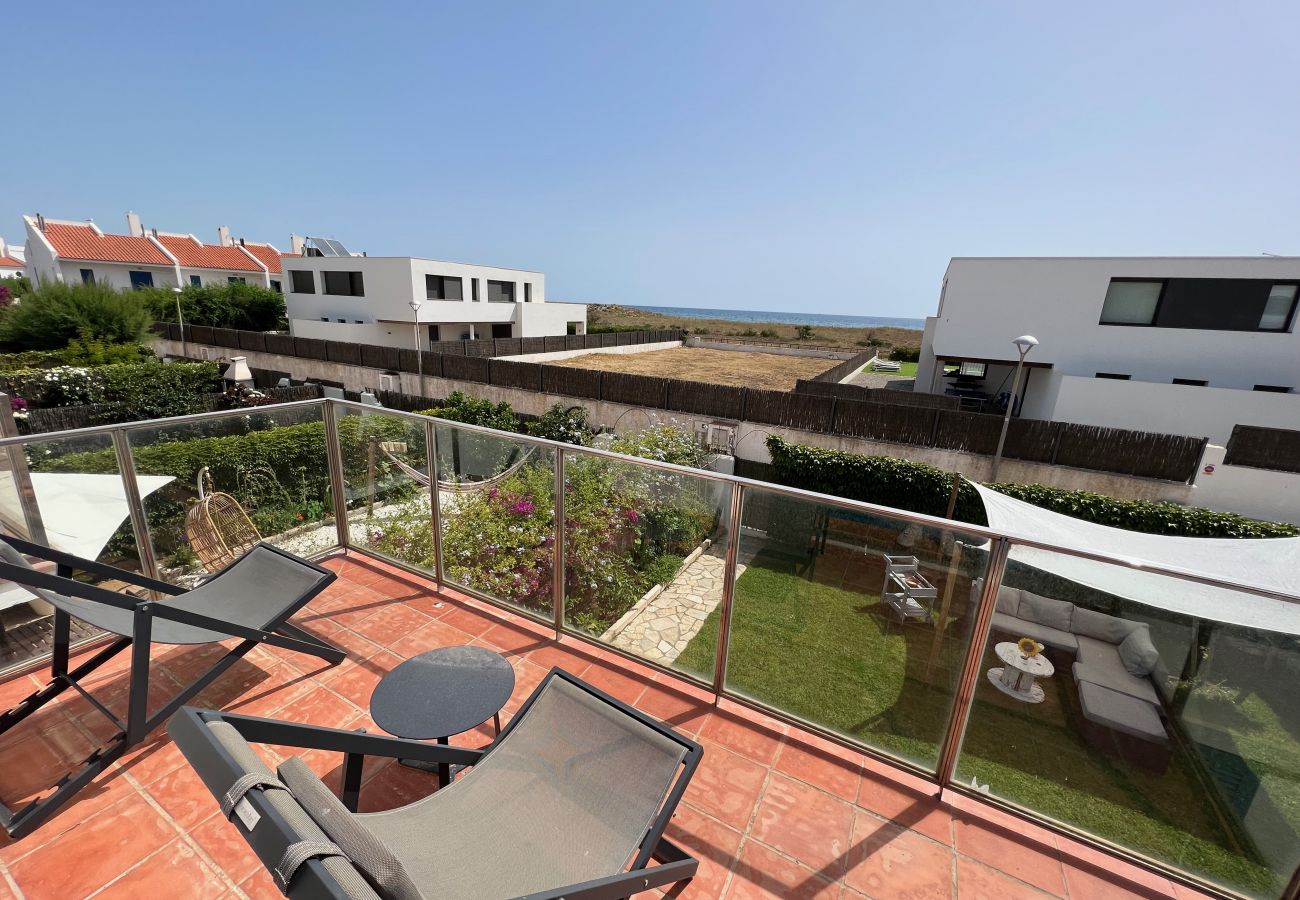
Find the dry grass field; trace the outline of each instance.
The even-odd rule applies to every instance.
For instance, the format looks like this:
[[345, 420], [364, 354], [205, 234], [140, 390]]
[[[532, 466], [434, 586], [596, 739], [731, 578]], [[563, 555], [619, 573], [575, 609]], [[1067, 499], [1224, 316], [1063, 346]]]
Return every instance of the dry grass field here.
[[813, 358], [753, 352], [737, 352], [698, 348], [675, 348], [632, 354], [611, 354], [591, 353], [552, 363], [556, 365], [688, 380], [721, 385], [745, 386], [771, 390], [792, 390], [798, 378], [810, 378], [838, 364], [836, 359]]
[[[796, 341], [796, 326], [780, 323], [744, 323], [722, 320], [674, 317], [620, 305], [593, 304], [588, 307], [588, 327], [608, 326], [654, 329], [680, 328], [695, 334], [751, 337], [757, 340]], [[852, 328], [817, 326], [812, 337], [802, 343], [864, 350], [868, 338], [880, 340], [884, 346], [921, 346], [922, 331], [886, 326]]]

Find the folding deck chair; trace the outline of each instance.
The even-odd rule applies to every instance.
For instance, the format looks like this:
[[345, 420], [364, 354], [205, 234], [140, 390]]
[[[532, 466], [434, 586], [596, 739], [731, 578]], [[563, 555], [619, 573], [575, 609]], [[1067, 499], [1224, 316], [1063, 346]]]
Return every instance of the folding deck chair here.
[[[289, 619], [337, 577], [333, 572], [267, 544], [258, 544], [200, 586], [189, 590], [13, 537], [0, 534], [0, 578], [24, 585], [55, 607], [51, 681], [0, 716], [0, 735], [72, 687], [117, 727], [118, 733], [54, 786], [54, 793], [33, 800], [16, 812], [0, 803], [0, 822], [12, 838], [24, 837], [56, 812], [97, 775], [260, 643], [314, 655], [334, 665], [343, 660], [344, 652], [290, 623]], [[148, 711], [151, 644], [213, 644], [233, 637], [244, 639], [151, 716]], [[132, 647], [127, 715], [124, 722], [78, 683], [127, 647]], [[74, 617], [119, 637], [70, 671], [70, 620]], [[168, 597], [163, 602], [133, 597], [73, 579], [77, 571], [117, 580]], [[23, 555], [55, 563], [57, 574], [37, 571]]]
[[[470, 749], [185, 707], [167, 725], [178, 746], [287, 897], [297, 900], [442, 900], [498, 900], [502, 898], [610, 900], [692, 879], [699, 863], [662, 836], [703, 754], [700, 745], [561, 669], [554, 667], [499, 736], [485, 750]], [[357, 814], [363, 760], [366, 755], [465, 765], [471, 767], [447, 787], [409, 805], [383, 812]], [[289, 758], [273, 774], [248, 741], [342, 752], [343, 760], [341, 798], [325, 786], [299, 756]]]

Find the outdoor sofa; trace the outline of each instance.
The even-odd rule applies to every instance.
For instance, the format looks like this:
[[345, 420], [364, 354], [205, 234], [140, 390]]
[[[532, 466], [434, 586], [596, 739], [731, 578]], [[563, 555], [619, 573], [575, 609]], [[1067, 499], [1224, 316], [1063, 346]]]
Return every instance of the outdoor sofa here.
[[[1059, 668], [1068, 667], [1077, 686], [1085, 738], [1095, 746], [1148, 768], [1161, 769], [1167, 764], [1169, 736], [1164, 719], [1162, 686], [1168, 682], [1168, 671], [1152, 641], [1149, 625], [1100, 612], [1003, 584], [999, 590], [991, 627], [1013, 640], [1028, 636], [1044, 645]], [[984, 579], [974, 580], [971, 587], [971, 602], [977, 604]]]

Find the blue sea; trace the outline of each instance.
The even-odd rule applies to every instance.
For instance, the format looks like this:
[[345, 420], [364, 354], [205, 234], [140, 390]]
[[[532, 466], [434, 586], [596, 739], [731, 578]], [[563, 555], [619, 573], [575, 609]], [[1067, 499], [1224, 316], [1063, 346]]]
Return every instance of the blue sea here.
[[924, 329], [924, 319], [820, 314], [799, 312], [785, 312], [699, 308], [684, 308], [660, 306], [636, 306], [631, 308], [682, 318], [715, 319], [743, 323], [772, 323], [834, 327], [859, 327], [882, 326], [916, 329]]

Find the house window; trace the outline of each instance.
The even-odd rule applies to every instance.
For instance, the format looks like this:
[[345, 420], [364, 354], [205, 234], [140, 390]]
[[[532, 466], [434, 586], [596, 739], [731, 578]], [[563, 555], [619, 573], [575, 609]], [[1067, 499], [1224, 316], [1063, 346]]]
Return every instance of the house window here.
[[192, 286], [201, 286], [201, 277], [198, 275], [189, 275], [189, 284]]
[[512, 325], [509, 323], [500, 324], [495, 322], [492, 326], [492, 338], [508, 338], [512, 337]]
[[143, 271], [129, 271], [129, 275], [130, 283], [133, 289], [140, 289], [153, 286], [153, 276], [151, 272]]
[[346, 324], [346, 319], [342, 318], [339, 318], [335, 320], [339, 323]]
[[83, 284], [95, 284], [95, 277], [92, 269], [84, 268], [80, 270], [80, 276]]
[[1175, 378], [1171, 380], [1173, 384], [1193, 386], [1207, 386], [1209, 381], [1205, 380], [1180, 378]]
[[320, 317], [321, 322], [328, 322], [330, 321], [329, 317]]
[[290, 270], [291, 290], [295, 293], [306, 293], [311, 294], [316, 292], [314, 274], [312, 271], [300, 270]]
[[246, 284], [246, 278], [239, 276], [228, 276], [228, 284]]
[[492, 280], [487, 280], [488, 302], [513, 303], [515, 298], [515, 284], [511, 282]]
[[1161, 292], [1165, 283], [1161, 281], [1139, 281], [1111, 280], [1103, 305], [1100, 324], [1149, 325], [1153, 323]]
[[479, 302], [479, 279], [473, 278], [471, 280], [472, 298], [472, 302]]
[[524, 283], [524, 302], [527, 303], [532, 302], [532, 288], [531, 283]]
[[463, 292], [462, 279], [458, 277], [425, 274], [426, 290], [426, 299], [433, 300], [459, 301], [463, 300]]
[[324, 282], [323, 293], [332, 295], [353, 296], [364, 296], [363, 274], [358, 271], [323, 271], [322, 274]]
[[1101, 379], [1126, 380], [1130, 380], [1131, 376], [1128, 374], [1097, 372], [1094, 377]]
[[1172, 278], [1163, 280], [1114, 279], [1109, 284], [1099, 323], [1110, 325], [1145, 325], [1158, 327], [1234, 331], [1288, 331], [1293, 321], [1297, 298], [1297, 282], [1276, 282], [1266, 279], [1222, 278]]
[[1277, 385], [1255, 384], [1253, 388], [1254, 391], [1264, 392], [1287, 393], [1291, 393], [1292, 387]]
[[280, 280], [270, 279], [270, 285], [271, 289], [277, 292], [282, 293], [282, 286]]

